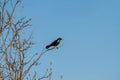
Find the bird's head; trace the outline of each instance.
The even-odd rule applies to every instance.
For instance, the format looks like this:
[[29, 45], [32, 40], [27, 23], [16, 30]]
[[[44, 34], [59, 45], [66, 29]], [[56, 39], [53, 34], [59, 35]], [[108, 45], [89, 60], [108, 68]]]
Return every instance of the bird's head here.
[[59, 37], [57, 40], [63, 40], [63, 39]]

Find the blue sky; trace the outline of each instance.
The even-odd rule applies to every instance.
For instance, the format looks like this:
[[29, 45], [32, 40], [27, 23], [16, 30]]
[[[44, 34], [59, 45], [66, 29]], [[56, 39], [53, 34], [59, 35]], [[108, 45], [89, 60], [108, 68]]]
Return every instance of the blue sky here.
[[64, 47], [60, 48], [61, 49], [51, 51], [47, 54], [42, 57], [41, 66], [33, 69], [38, 71], [42, 69], [44, 73], [45, 68], [49, 67], [49, 64], [51, 60], [53, 63], [53, 80], [59, 80], [59, 76], [62, 74], [64, 76], [63, 80], [120, 80], [120, 4], [119, 6], [120, 1], [118, 0], [34, 0], [36, 1], [31, 0], [27, 0], [22, 4], [26, 7], [21, 11], [22, 15], [24, 15], [28, 18], [32, 18], [32, 30], [34, 34], [33, 39], [36, 44], [36, 46], [32, 49], [40, 52], [44, 47], [52, 41], [61, 36], [64, 40], [60, 43], [64, 43]]

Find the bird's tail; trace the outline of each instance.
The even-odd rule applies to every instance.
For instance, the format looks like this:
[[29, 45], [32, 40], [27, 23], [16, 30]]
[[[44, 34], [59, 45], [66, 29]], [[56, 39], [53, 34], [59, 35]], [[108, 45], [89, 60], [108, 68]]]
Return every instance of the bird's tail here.
[[52, 45], [47, 45], [46, 48], [47, 49]]

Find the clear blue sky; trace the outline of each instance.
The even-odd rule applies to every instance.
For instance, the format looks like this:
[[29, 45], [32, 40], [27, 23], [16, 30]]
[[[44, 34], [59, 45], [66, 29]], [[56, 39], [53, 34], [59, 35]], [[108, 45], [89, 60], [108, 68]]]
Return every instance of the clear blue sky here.
[[59, 80], [59, 76], [62, 74], [64, 76], [63, 80], [120, 80], [120, 0], [27, 0], [22, 4], [26, 7], [22, 11], [22, 15], [24, 15], [28, 18], [32, 18], [33, 32], [34, 33], [33, 38], [37, 46], [33, 49], [40, 52], [47, 44], [48, 44], [55, 39], [61, 36], [64, 40], [60, 43], [64, 43], [64, 47], [60, 48], [61, 49], [51, 51], [47, 54], [42, 57], [41, 66], [38, 68], [34, 68], [35, 71], [37, 69], [38, 73], [41, 73], [40, 69], [44, 72], [45, 68], [49, 67], [49, 62], [52, 61], [53, 63], [53, 80]]

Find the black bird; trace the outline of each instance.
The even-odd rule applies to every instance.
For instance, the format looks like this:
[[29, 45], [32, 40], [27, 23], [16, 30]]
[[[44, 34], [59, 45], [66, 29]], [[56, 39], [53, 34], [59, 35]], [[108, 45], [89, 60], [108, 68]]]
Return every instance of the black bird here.
[[47, 49], [52, 46], [56, 47], [60, 42], [62, 39], [63, 38], [59, 38], [57, 39], [51, 43], [51, 44], [46, 46], [46, 50]]

